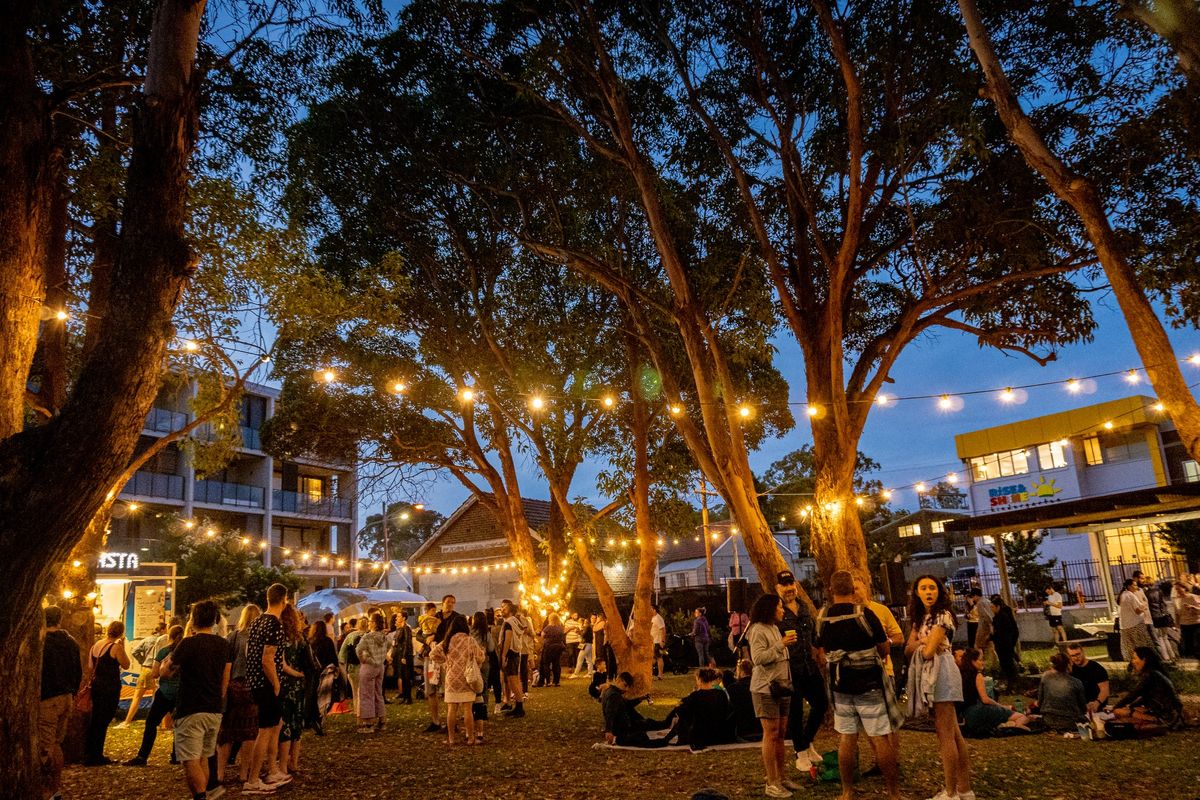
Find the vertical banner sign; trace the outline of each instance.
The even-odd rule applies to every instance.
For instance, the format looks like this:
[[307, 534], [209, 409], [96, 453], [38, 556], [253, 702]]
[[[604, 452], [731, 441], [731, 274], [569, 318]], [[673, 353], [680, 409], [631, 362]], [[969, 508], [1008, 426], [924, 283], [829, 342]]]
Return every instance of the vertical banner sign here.
[[134, 632], [133, 639], [139, 640], [153, 633], [157, 624], [165, 618], [165, 592], [162, 586], [138, 586], [135, 591], [134, 613], [133, 628]]

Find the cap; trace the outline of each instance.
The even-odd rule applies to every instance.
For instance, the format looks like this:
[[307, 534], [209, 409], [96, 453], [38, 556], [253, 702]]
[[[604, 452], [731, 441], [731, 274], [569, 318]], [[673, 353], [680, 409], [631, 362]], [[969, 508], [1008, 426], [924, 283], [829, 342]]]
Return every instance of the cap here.
[[790, 584], [795, 582], [795, 578], [790, 570], [782, 570], [776, 574], [776, 584]]

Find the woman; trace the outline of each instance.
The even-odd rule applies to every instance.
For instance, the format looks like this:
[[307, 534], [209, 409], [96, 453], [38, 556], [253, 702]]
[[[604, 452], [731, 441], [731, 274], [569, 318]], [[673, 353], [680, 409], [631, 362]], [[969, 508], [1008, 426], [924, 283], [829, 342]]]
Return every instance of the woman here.
[[503, 676], [500, 667], [498, 651], [496, 647], [502, 633], [503, 621], [497, 617], [494, 607], [488, 607], [485, 612], [486, 623], [493, 645], [493, 650], [488, 653], [488, 664], [489, 670], [486, 688], [490, 687], [493, 693], [496, 707], [496, 713], [499, 713], [499, 708], [502, 701], [503, 687]]
[[581, 637], [582, 625], [579, 616], [577, 612], [571, 611], [564, 623], [567, 661], [568, 665], [574, 665], [582, 643]]
[[386, 623], [382, 613], [375, 612], [370, 619], [370, 630], [362, 635], [357, 641], [355, 649], [359, 664], [358, 677], [355, 693], [358, 704], [359, 733], [370, 733], [383, 730], [386, 713], [383, 701], [383, 682], [387, 645], [384, 629]]
[[369, 630], [369, 617], [362, 617], [355, 622], [350, 632], [343, 638], [339, 647], [339, 661], [346, 676], [348, 684], [352, 689], [353, 698], [356, 716], [359, 712], [360, 696], [358, 690], [360, 664], [356, 648], [359, 641]]
[[279, 695], [282, 708], [282, 719], [279, 736], [278, 751], [278, 767], [270, 772], [277, 775], [290, 775], [295, 773], [298, 767], [300, 743], [305, 717], [305, 674], [311, 667], [311, 656], [303, 630], [303, 620], [293, 604], [288, 602], [279, 616], [284, 633], [283, 662]]
[[941, 580], [931, 575], [923, 575], [913, 582], [908, 609], [912, 627], [906, 649], [906, 656], [910, 657], [909, 694], [920, 693], [919, 699], [932, 705], [943, 770], [944, 788], [931, 800], [976, 800], [970, 785], [970, 765], [968, 752], [957, 719], [957, 703], [964, 701], [962, 679], [951, 652], [951, 645], [956, 627], [949, 594]]
[[456, 745], [457, 717], [462, 712], [466, 745], [476, 745], [472, 708], [477, 693], [467, 682], [466, 671], [469, 663], [474, 662], [477, 666], [485, 660], [485, 651], [472, 639], [466, 619], [460, 615], [455, 617], [445, 640], [434, 646], [430, 657], [444, 665], [447, 741], [450, 746]]
[[[236, 757], [244, 742], [253, 741], [257, 736], [257, 707], [246, 678], [246, 659], [250, 625], [263, 613], [256, 604], [247, 604], [242, 610], [235, 630], [226, 637], [230, 645], [233, 658], [230, 683], [226, 700], [226, 706], [218, 736], [218, 777], [223, 779], [225, 766]], [[248, 758], [242, 758], [240, 769], [241, 784], [248, 782]]]
[[1014, 610], [1004, 602], [1000, 595], [996, 594], [989, 598], [992, 613], [991, 618], [991, 639], [1006, 682], [1005, 690], [1010, 693], [1015, 693], [1017, 689], [1018, 662], [1016, 654], [1016, 648], [1019, 642], [1019, 629]]
[[542, 642], [540, 684], [556, 687], [560, 685], [562, 656], [566, 649], [566, 633], [558, 613], [551, 613], [541, 633]]
[[705, 614], [706, 608], [699, 607], [694, 610], [693, 628], [692, 633], [695, 647], [698, 657], [698, 667], [706, 667], [713, 664], [710, 653], [711, 633], [710, 626]]
[[91, 675], [89, 691], [92, 703], [92, 712], [86, 735], [84, 766], [101, 766], [113, 763], [103, 754], [108, 727], [117, 711], [121, 688], [121, 670], [130, 668], [131, 661], [125, 650], [125, 625], [119, 621], [113, 621], [107, 627], [105, 636], [90, 649]]
[[1085, 719], [1087, 711], [1087, 703], [1085, 690], [1081, 681], [1069, 674], [1069, 659], [1065, 654], [1057, 652], [1050, 656], [1050, 669], [1043, 674], [1038, 688], [1037, 709], [1047, 727], [1052, 730], [1060, 732], [1074, 731], [1078, 723]]
[[491, 684], [492, 662], [496, 660], [495, 648], [495, 640], [487, 623], [486, 615], [482, 612], [475, 612], [471, 620], [471, 636], [474, 641], [485, 653], [485, 659], [479, 666], [483, 682], [483, 690], [477, 694], [472, 704], [471, 711], [476, 727], [475, 742], [482, 743], [484, 738], [484, 721], [488, 720], [487, 701], [486, 695]]
[[1137, 646], [1131, 655], [1130, 662], [1133, 674], [1138, 678], [1135, 687], [1114, 706], [1114, 713], [1118, 720], [1131, 722], [1138, 727], [1156, 727], [1163, 726], [1172, 729], [1180, 728], [1184, 722], [1182, 702], [1173, 685], [1165, 673], [1160, 655], [1155, 648], [1148, 646]]
[[573, 672], [569, 677], [573, 678], [586, 676], [592, 674], [594, 661], [593, 640], [594, 639], [592, 616], [584, 615], [581, 620], [580, 638], [581, 642], [581, 647], [577, 656]]
[[964, 733], [973, 737], [980, 738], [993, 735], [997, 729], [1015, 727], [1027, 730], [1029, 720], [1025, 715], [1018, 713], [1010, 706], [1004, 706], [994, 700], [987, 694], [984, 673], [984, 656], [978, 648], [967, 648], [962, 657], [962, 665], [960, 669], [964, 697], [961, 707], [964, 720]]
[[1200, 642], [1197, 638], [1200, 633], [1200, 596], [1193, 594], [1185, 583], [1176, 580], [1173, 586], [1173, 597], [1175, 605], [1175, 614], [1180, 630], [1180, 655], [1187, 657], [1200, 657]]
[[[786, 639], [781, 636], [778, 625], [784, 618], [784, 609], [780, 596], [766, 593], [756, 601], [752, 609], [746, 639], [750, 648], [753, 667], [750, 688], [755, 713], [761, 724], [763, 733], [761, 755], [766, 775], [765, 793], [768, 797], [781, 798], [792, 797], [791, 791], [800, 787], [784, 779], [785, 771], [784, 739], [789, 716], [792, 687], [788, 646], [795, 641], [796, 633], [790, 630]], [[703, 619], [703, 609], [696, 609], [697, 619]]]
[[[165, 678], [161, 676], [161, 666], [163, 661], [175, 648], [183, 638], [184, 628], [176, 624], [168, 630], [166, 643], [154, 655], [150, 679], [158, 681], [158, 687], [153, 696], [138, 753], [135, 757], [123, 763], [127, 766], [145, 766], [156, 741], [158, 728], [166, 716], [174, 710], [178, 697], [179, 677]], [[173, 746], [171, 763], [176, 761]]]
[[323, 718], [331, 703], [334, 683], [339, 675], [336, 646], [328, 633], [327, 622], [317, 621], [309, 629], [308, 640], [316, 677], [306, 691], [306, 723], [319, 737], [324, 735]]
[[1153, 646], [1154, 643], [1143, 616], [1149, 609], [1144, 595], [1138, 587], [1135, 580], [1131, 578], [1125, 580], [1121, 591], [1118, 596], [1120, 637], [1122, 656], [1130, 659], [1135, 648], [1141, 646]]

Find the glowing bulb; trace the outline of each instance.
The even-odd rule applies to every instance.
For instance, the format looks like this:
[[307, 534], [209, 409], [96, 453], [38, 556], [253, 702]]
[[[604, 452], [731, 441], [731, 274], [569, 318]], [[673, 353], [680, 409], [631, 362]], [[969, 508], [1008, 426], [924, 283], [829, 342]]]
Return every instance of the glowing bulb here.
[[405, 511], [400, 514], [400, 519], [405, 521], [409, 520], [411, 516], [409, 512]]
[[465, 402], [471, 402], [475, 399], [475, 394], [473, 390], [469, 388], [463, 388], [460, 393], [460, 399]]
[[78, 568], [82, 566], [82, 562], [79, 560], [73, 560], [71, 565], [75, 568]]
[[864, 505], [864, 499], [861, 497], [856, 497], [855, 500], [855, 504], [860, 507]]
[[539, 396], [534, 396], [530, 399], [529, 404], [530, 408], [535, 411], [539, 411], [543, 410], [545, 406], [545, 402], [543, 398]]
[[819, 415], [820, 411], [819, 406], [810, 404], [806, 408], [806, 412], [807, 416], [815, 418]]
[[615, 406], [615, 398], [610, 395], [606, 396], [602, 399], [602, 403], [605, 408], [611, 408]]
[[208, 528], [205, 532], [206, 537], [210, 538], [214, 538], [216, 535], [216, 531], [212, 528]]
[[715, 541], [718, 541], [720, 538], [720, 534], [716, 532], [715, 532], [711, 534], [711, 538]]
[[950, 472], [946, 477], [947, 482], [952, 484], [956, 484], [958, 480], [958, 477], [956, 473]]
[[190, 530], [194, 528], [196, 523], [192, 520], [185, 520], [183, 524], [186, 529]]
[[185, 340], [184, 345], [185, 351], [190, 352], [197, 352], [199, 349], [199, 345], [196, 341], [192, 340]]
[[425, 508], [425, 504], [421, 503], [413, 504], [412, 508], [418, 511], [423, 511]]
[[132, 512], [136, 512], [141, 506], [135, 502], [131, 502], [127, 504], [128, 511]]
[[894, 399], [890, 396], [885, 393], [882, 393], [877, 396], [875, 401], [878, 406], [885, 407], [892, 403]]
[[262, 550], [266, 548], [267, 546], [267, 542], [265, 541], [260, 541], [258, 545], [259, 549]]
[[1103, 427], [1107, 430], [1112, 430], [1114, 427], [1114, 423], [1110, 420], [1111, 421], [1106, 421], [1103, 425]]
[[1065, 387], [1070, 393], [1078, 393], [1083, 388], [1077, 379], [1072, 378], [1066, 382]]
[[407, 386], [404, 382], [398, 381], [393, 384], [392, 389], [394, 393], [401, 394], [407, 390]]
[[333, 370], [327, 369], [321, 373], [321, 379], [326, 383], [333, 383], [336, 379], [336, 374]]
[[329, 563], [329, 557], [327, 556], [322, 556], [320, 559], [320, 564], [325, 565]]
[[94, 600], [97, 596], [97, 593], [93, 591], [94, 592], [90, 592], [85, 595], [86, 599], [90, 600]]
[[889, 489], [885, 489], [880, 492], [881, 499], [888, 501], [892, 498], [892, 491]]
[[1064, 438], [1058, 441], [1059, 446], [1064, 448], [1070, 445], [1069, 439]]
[[1016, 398], [1016, 394], [1011, 387], [1003, 389], [999, 397], [1002, 402], [1009, 403], [1014, 402]]
[[610, 547], [615, 545], [615, 539], [611, 538], [609, 538], [607, 542], [608, 546], [610, 546]]
[[54, 315], [56, 320], [61, 321], [65, 321], [69, 318], [69, 314], [64, 310], [58, 310]]
[[62, 592], [62, 597], [65, 599], [71, 599], [74, 595], [73, 591], [69, 589], [64, 589]]
[[679, 416], [682, 412], [682, 408], [678, 405], [672, 404], [669, 408], [669, 413], [673, 416]]
[[[338, 567], [345, 567], [345, 558], [339, 558], [336, 563]], [[408, 567], [406, 566], [402, 568], [402, 572], [408, 572]]]
[[1161, 401], [1155, 403], [1152, 407], [1155, 411], [1159, 412], [1163, 412], [1165, 409], [1165, 405]]
[[1135, 369], [1130, 369], [1125, 375], [1125, 381], [1130, 384], [1136, 384], [1140, 382], [1140, 377], [1138, 373]]
[[940, 396], [938, 403], [938, 407], [943, 410], [948, 410], [952, 409], [954, 404], [952, 398], [948, 395], [944, 394]]
[[290, 556], [292, 552], [290, 548], [285, 548], [282, 550], [282, 554], [286, 557], [286, 556]]
[[1189, 357], [1188, 360], [1189, 363], [1195, 366], [1200, 366], [1200, 353], [1196, 353]]
[[739, 407], [738, 411], [739, 415], [743, 418], [748, 418], [752, 415], [752, 410], [750, 406], [744, 404]]
[[250, 541], [250, 537], [242, 537], [240, 542], [244, 545], [249, 545]]
[[918, 494], [923, 493], [927, 490], [927, 485], [923, 482], [919, 482], [913, 487]]

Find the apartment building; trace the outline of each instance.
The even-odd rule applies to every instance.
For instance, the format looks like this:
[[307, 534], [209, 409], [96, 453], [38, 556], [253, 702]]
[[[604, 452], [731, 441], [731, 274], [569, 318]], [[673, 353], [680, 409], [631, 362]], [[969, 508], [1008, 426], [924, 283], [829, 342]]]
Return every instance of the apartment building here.
[[[195, 535], [204, 536], [208, 526], [245, 535], [260, 553], [265, 565], [289, 565], [303, 578], [303, 591], [357, 585], [357, 554], [354, 535], [358, 527], [356, 495], [356, 464], [310, 458], [275, 459], [262, 450], [261, 431], [264, 422], [272, 416], [279, 391], [263, 385], [248, 384], [240, 405], [241, 446], [221, 471], [199, 477], [184, 448], [173, 442], [146, 463], [119, 493], [123, 513], [113, 519], [107, 549], [123, 552], [149, 552], [165, 517], [196, 523]], [[161, 392], [146, 419], [139, 444], [140, 453], [157, 440], [181, 430], [193, 420], [188, 408], [197, 386], [186, 384]], [[196, 438], [212, 437], [215, 433], [203, 424], [191, 433]]]

